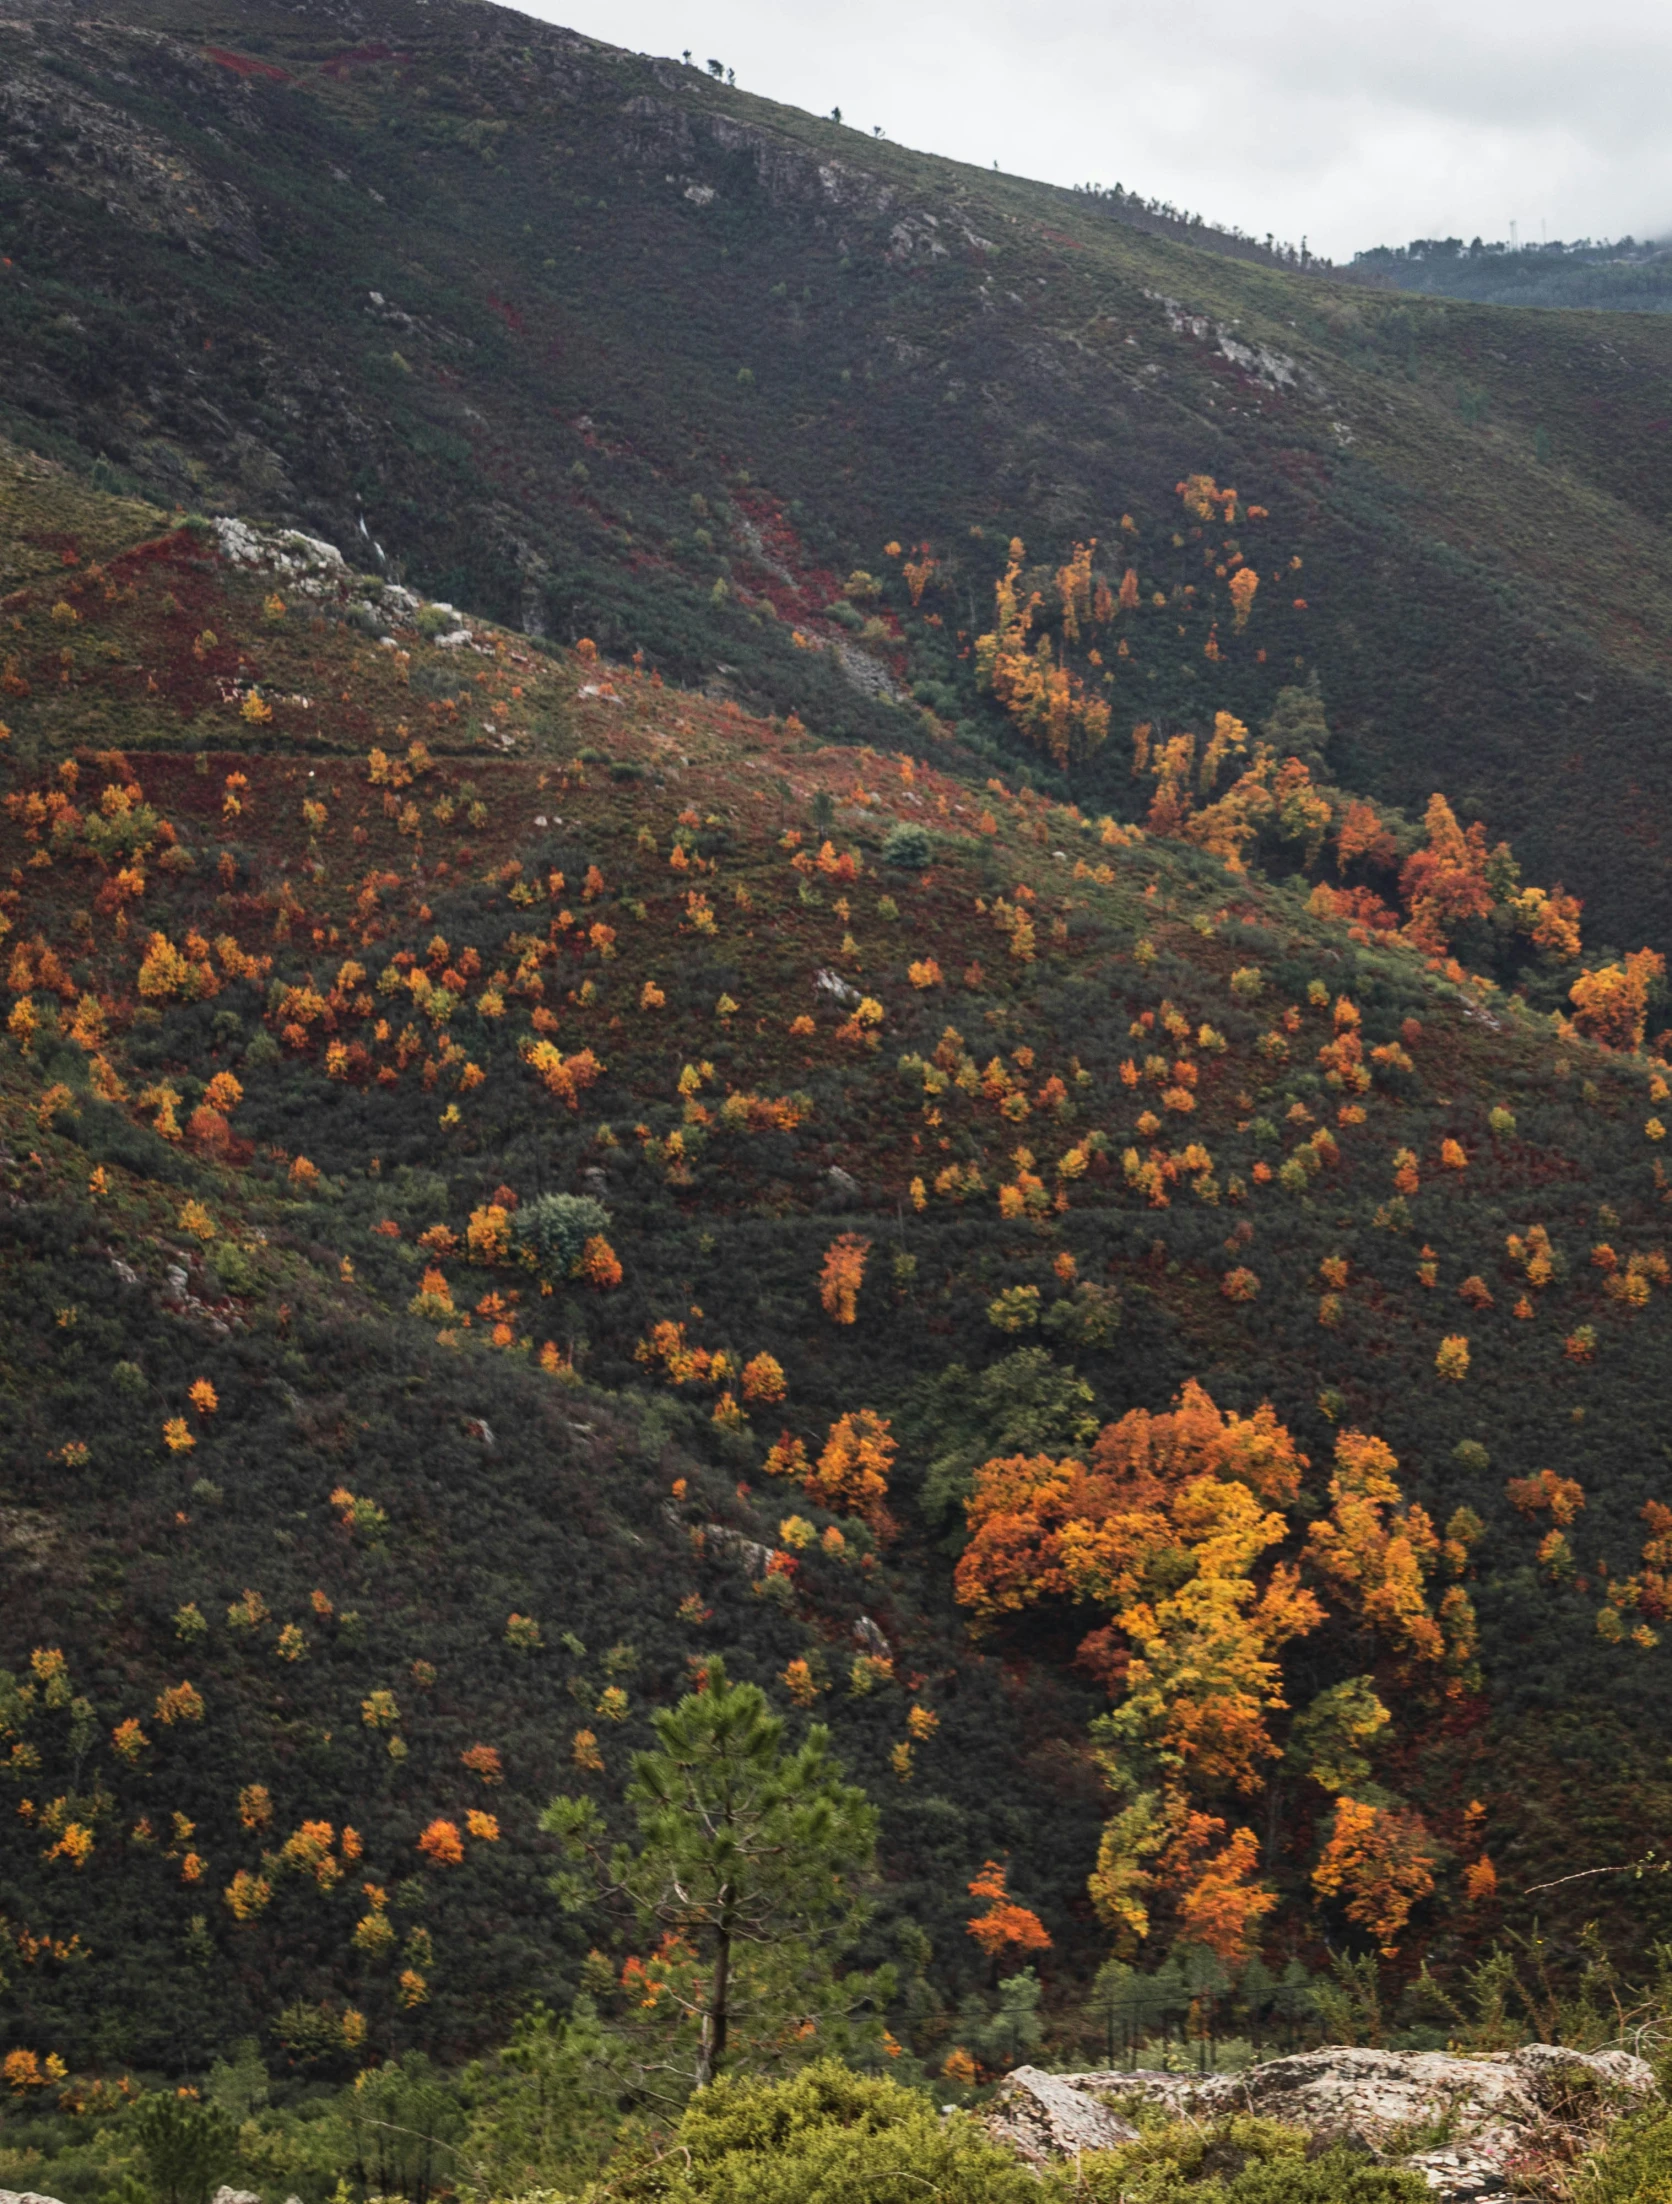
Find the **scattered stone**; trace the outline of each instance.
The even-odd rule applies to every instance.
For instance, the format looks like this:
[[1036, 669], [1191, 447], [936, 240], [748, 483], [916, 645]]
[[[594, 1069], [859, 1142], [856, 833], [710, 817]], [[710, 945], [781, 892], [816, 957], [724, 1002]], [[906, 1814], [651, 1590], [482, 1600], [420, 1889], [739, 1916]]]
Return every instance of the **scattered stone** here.
[[44, 1570], [59, 1542], [59, 1527], [53, 1518], [35, 1509], [0, 1505], [0, 1554], [4, 1554], [6, 1571], [14, 1575], [37, 1574]]

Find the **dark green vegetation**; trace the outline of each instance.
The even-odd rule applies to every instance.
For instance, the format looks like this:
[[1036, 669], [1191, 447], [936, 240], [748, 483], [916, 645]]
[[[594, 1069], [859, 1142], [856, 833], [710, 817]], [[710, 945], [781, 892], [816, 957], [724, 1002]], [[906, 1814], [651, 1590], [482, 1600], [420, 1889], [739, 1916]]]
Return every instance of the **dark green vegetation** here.
[[[885, 669], [995, 744], [1010, 745], [960, 653], [987, 622], [1009, 536], [1049, 563], [1132, 517], [1145, 585], [1174, 586], [1175, 482], [1201, 469], [1272, 511], [1272, 538], [1306, 562], [1299, 591], [1277, 588], [1218, 665], [1201, 655], [1222, 592], [1188, 546], [1199, 601], [1114, 680], [1115, 736], [1076, 792], [1118, 813], [1131, 802], [1124, 734], [1134, 719], [1199, 725], [1221, 706], [1258, 725], [1297, 655], [1322, 672], [1346, 785], [1419, 810], [1436, 785], [1514, 844], [1532, 876], [1582, 894], [1595, 940], [1672, 939], [1672, 857], [1663, 840], [1669, 642], [1667, 332], [1653, 316], [1553, 318], [1345, 287], [1143, 234], [1081, 197], [932, 160], [499, 10], [374, 0], [347, 31], [331, 12], [149, 0], [119, 26], [11, 1], [1, 19], [0, 416], [10, 431], [162, 500], [297, 520], [475, 611], [627, 655], [804, 718], [816, 733], [898, 743], [912, 721], [791, 632], [844, 640], [826, 610], [852, 568], [878, 573], [883, 542], [932, 545], [937, 631], [915, 624]], [[868, 608], [891, 633], [906, 600], [897, 574], [878, 603]]]

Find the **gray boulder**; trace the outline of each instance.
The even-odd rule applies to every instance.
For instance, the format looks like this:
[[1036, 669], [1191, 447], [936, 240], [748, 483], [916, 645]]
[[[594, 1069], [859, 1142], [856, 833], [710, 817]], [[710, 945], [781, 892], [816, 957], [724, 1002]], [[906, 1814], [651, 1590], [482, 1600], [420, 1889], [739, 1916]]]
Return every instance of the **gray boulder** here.
[[1536, 2043], [1510, 2052], [1476, 2055], [1331, 2046], [1258, 2064], [1239, 2073], [1208, 2076], [1112, 2070], [1053, 2076], [1022, 2067], [1009, 2076], [986, 2120], [992, 2133], [1030, 2163], [1112, 2146], [1133, 2136], [1114, 2106], [1142, 2098], [1179, 2118], [1212, 2119], [1243, 2111], [1305, 2130], [1325, 2144], [1340, 2143], [1421, 2173], [1440, 2204], [1499, 2204], [1562, 2191], [1562, 2171], [1599, 2140], [1614, 2117], [1654, 2091], [1654, 2073], [1644, 2061], [1618, 2049], [1587, 2053]]
[[984, 2121], [990, 2133], [1035, 2167], [1050, 2160], [1075, 2157], [1083, 2151], [1112, 2149], [1138, 2139], [1138, 2129], [1080, 2086], [1085, 2077], [1062, 2077], [1025, 2065], [1009, 2073]]

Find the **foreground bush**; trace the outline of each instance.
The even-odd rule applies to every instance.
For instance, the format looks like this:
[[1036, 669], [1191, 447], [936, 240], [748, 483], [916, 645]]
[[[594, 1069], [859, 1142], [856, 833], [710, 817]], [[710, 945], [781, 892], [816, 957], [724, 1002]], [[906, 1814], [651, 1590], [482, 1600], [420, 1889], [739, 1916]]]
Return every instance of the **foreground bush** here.
[[887, 2079], [866, 2078], [827, 2060], [787, 2082], [721, 2081], [692, 2101], [665, 2147], [607, 2183], [610, 2196], [660, 2204], [918, 2204], [927, 2195], [955, 2204], [1051, 2204], [1051, 2198], [1088, 2197], [1098, 2204], [1404, 2204], [1421, 2204], [1428, 2193], [1420, 2175], [1375, 2165], [1344, 2148], [1309, 2157], [1312, 2141], [1304, 2132], [1253, 2118], [1158, 2124], [1125, 2150], [1096, 2154], [1037, 2175], [987, 2138], [973, 2119]]
[[633, 2170], [611, 2176], [610, 2194], [642, 2204], [666, 2198], [668, 2204], [897, 2204], [920, 2204], [929, 2195], [951, 2204], [1024, 2204], [1039, 2197], [1039, 2181], [960, 2113], [942, 2114], [929, 2098], [889, 2080], [864, 2077], [832, 2061], [822, 2061], [787, 2082], [719, 2081], [691, 2102], [665, 2148]]
[[1573, 2190], [1573, 2204], [1661, 2204], [1672, 2195], [1672, 2111], [1663, 2103], [1651, 2110], [1621, 2121], [1613, 2131], [1606, 2146], [1585, 2166]]

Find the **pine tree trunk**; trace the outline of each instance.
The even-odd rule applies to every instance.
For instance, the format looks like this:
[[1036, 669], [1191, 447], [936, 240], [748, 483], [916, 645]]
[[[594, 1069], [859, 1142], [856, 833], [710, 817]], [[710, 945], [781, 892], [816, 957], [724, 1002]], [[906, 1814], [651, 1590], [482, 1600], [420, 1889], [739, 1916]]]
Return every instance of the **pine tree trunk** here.
[[704, 2016], [701, 2042], [695, 2082], [699, 2089], [705, 2087], [715, 2078], [726, 2051], [729, 2013], [729, 1986], [731, 1940], [728, 1929], [723, 1924], [718, 1931], [713, 1980], [708, 2008]]

